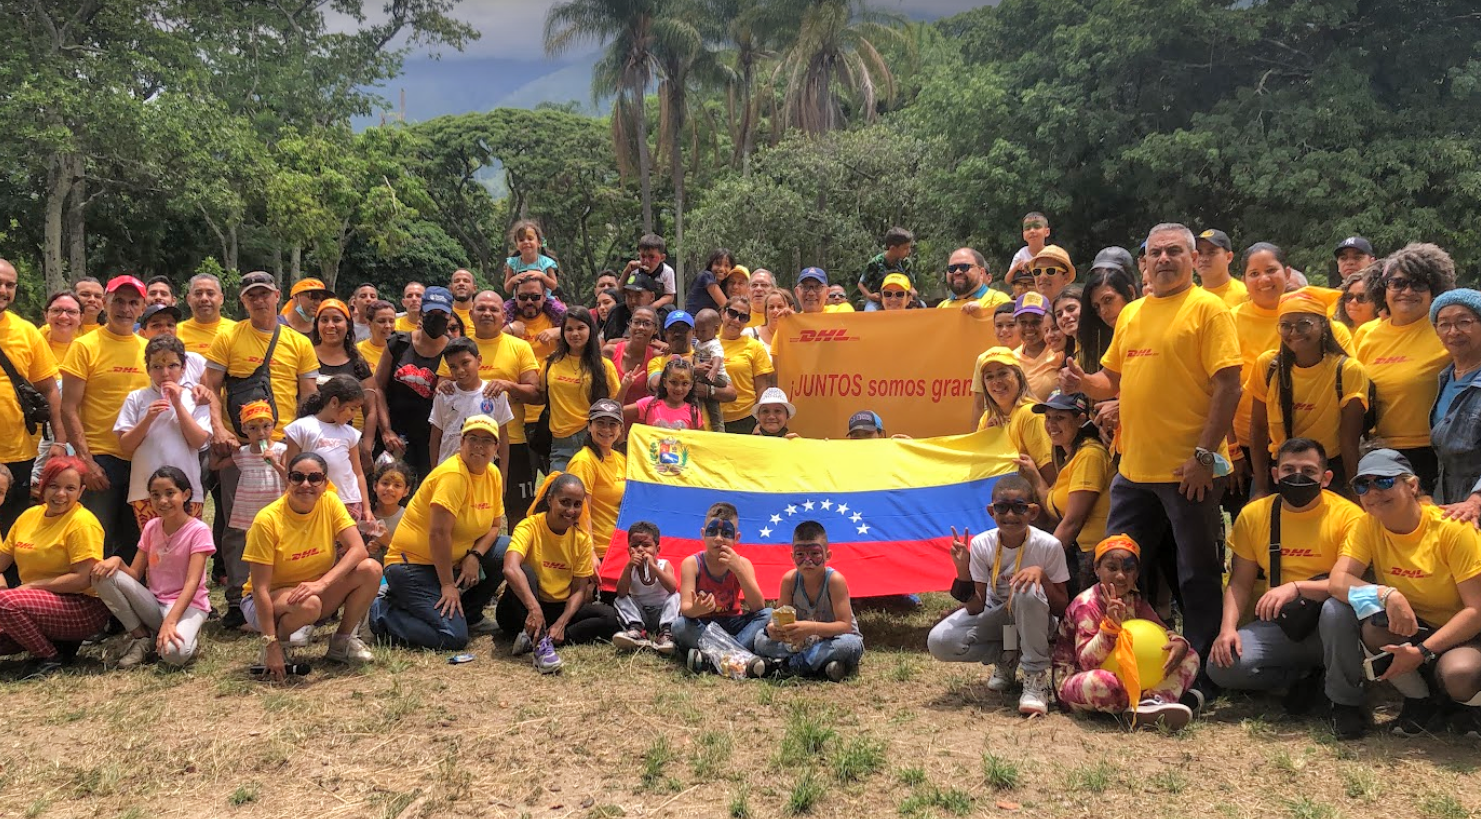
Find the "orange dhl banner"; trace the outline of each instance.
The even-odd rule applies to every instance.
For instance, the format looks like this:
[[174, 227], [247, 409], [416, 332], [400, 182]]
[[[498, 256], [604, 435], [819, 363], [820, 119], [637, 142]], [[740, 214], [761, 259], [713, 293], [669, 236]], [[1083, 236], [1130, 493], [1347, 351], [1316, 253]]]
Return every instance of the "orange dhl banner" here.
[[971, 318], [955, 310], [923, 309], [898, 312], [798, 314], [782, 318], [772, 347], [779, 385], [798, 409], [789, 429], [809, 438], [845, 438], [849, 416], [864, 409], [880, 414], [887, 432], [921, 438], [963, 433], [976, 428], [972, 416], [971, 378], [977, 355], [995, 343], [991, 317]]

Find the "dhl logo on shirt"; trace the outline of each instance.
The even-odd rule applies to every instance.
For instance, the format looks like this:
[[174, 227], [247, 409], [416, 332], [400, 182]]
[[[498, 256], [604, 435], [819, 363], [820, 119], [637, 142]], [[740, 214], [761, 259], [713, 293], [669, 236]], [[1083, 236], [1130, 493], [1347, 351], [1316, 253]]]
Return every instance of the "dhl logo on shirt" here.
[[1158, 355], [1155, 350], [1148, 348], [1144, 348], [1142, 349], [1137, 349], [1129, 350], [1126, 355], [1127, 358], [1152, 357]]
[[847, 329], [835, 329], [821, 330], [805, 329], [800, 331], [798, 335], [789, 340], [800, 343], [805, 342], [832, 342], [857, 340], [857, 337], [849, 337]]
[[1422, 579], [1430, 575], [1422, 570], [1414, 569], [1405, 569], [1397, 567], [1393, 567], [1389, 571], [1390, 576], [1400, 577], [1408, 579]]
[[15, 541], [13, 546], [16, 551], [29, 551], [37, 548], [37, 544], [24, 541]]
[[571, 568], [567, 564], [558, 561], [542, 560], [541, 564], [543, 568], [560, 571], [567, 571]]
[[1305, 403], [1297, 402], [1293, 404], [1293, 409], [1301, 411], [1311, 411], [1315, 409], [1315, 405], [1310, 403]]
[[481, 503], [474, 503], [472, 508], [476, 510], [483, 510], [492, 508], [492, 503], [483, 502]]
[[290, 561], [295, 561], [319, 555], [323, 550], [319, 547], [313, 547], [313, 548], [303, 551], [295, 553], [290, 557]]
[[555, 381], [562, 383], [580, 385], [583, 380], [578, 377], [574, 377], [562, 375], [556, 377]]
[[1381, 357], [1377, 358], [1373, 361], [1373, 365], [1399, 364], [1411, 361], [1410, 357], [1402, 355], [1397, 356]]
[[110, 372], [117, 373], [142, 374], [142, 370], [136, 367], [124, 366], [114, 366]]
[[1316, 557], [1320, 556], [1316, 549], [1304, 548], [1286, 548], [1282, 547], [1281, 553], [1283, 557]]

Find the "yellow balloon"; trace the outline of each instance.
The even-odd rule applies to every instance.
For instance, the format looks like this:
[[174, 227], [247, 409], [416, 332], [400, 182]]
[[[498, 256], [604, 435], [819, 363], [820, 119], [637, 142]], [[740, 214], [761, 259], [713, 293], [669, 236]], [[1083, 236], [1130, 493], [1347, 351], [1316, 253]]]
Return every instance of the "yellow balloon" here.
[[[1168, 633], [1163, 627], [1152, 621], [1142, 619], [1126, 620], [1122, 625], [1123, 630], [1131, 635], [1133, 642], [1132, 647], [1137, 659], [1137, 666], [1140, 679], [1140, 685], [1143, 691], [1153, 688], [1164, 679], [1163, 666], [1168, 655], [1162, 650], [1168, 641]], [[1120, 679], [1119, 666], [1114, 651], [1103, 663], [1101, 668], [1116, 674]]]

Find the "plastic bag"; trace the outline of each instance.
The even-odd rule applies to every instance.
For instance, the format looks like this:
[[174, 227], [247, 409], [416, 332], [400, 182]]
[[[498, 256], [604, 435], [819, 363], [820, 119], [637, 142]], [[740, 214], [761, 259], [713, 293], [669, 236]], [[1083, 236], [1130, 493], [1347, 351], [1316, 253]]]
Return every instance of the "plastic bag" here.
[[722, 676], [726, 676], [736, 679], [746, 679], [749, 666], [756, 659], [756, 655], [742, 647], [733, 637], [716, 623], [709, 623], [702, 633], [699, 642], [700, 651]]

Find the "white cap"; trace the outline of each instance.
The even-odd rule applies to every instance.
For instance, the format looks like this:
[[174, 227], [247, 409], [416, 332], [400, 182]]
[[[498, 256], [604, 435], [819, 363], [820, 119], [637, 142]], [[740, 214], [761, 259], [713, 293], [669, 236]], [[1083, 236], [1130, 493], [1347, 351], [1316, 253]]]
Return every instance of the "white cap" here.
[[761, 395], [753, 412], [754, 416], [762, 405], [780, 405], [786, 408], [789, 420], [796, 415], [795, 406], [789, 402], [787, 396], [783, 390], [777, 387], [768, 387]]

